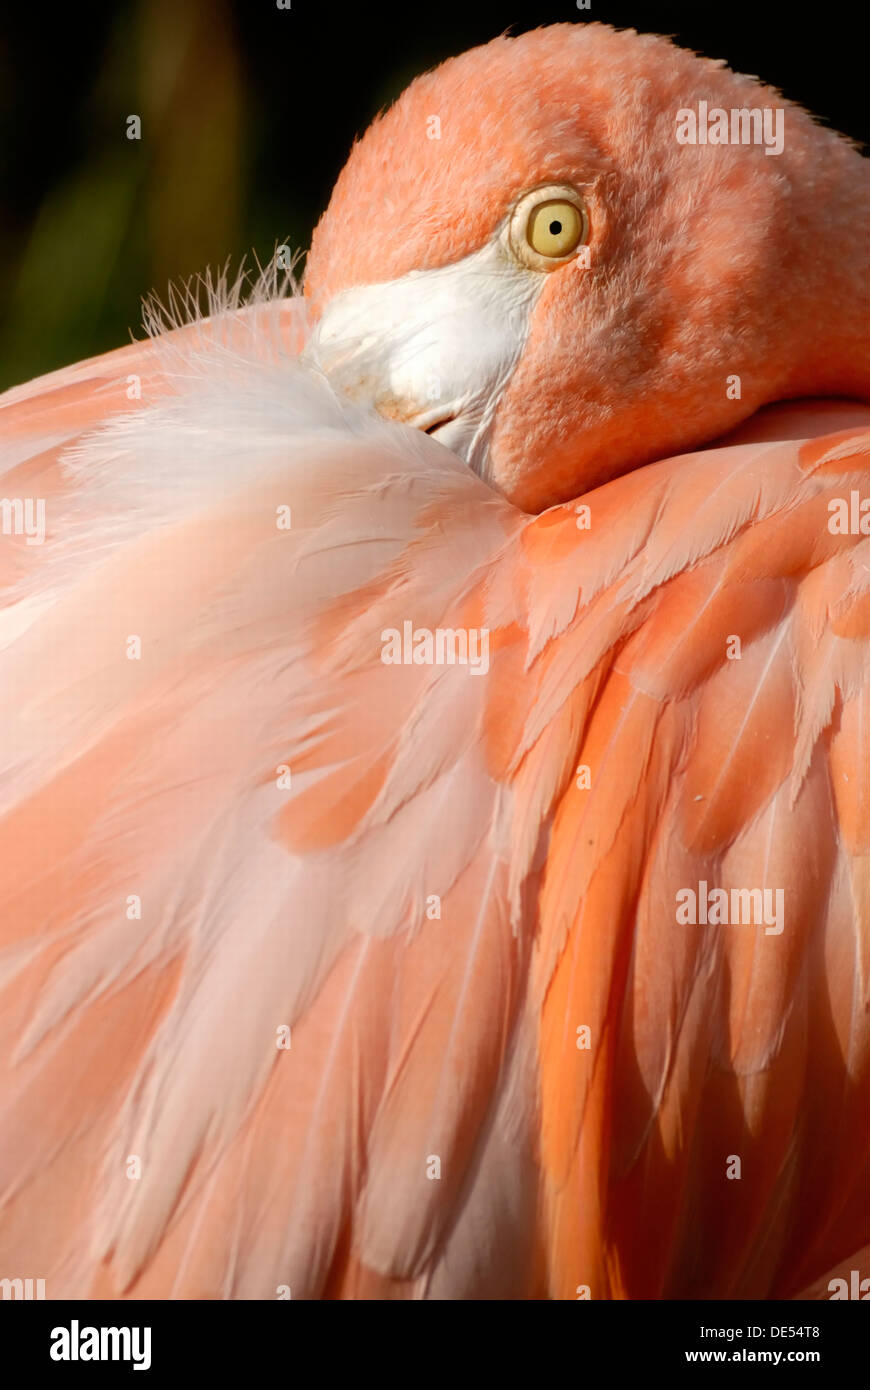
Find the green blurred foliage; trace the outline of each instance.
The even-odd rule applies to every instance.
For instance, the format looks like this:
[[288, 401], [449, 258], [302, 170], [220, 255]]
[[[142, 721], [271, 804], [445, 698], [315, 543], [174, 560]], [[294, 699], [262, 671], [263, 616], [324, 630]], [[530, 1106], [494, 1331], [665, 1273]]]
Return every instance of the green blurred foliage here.
[[[140, 295], [166, 281], [224, 261], [238, 244], [240, 208], [244, 200], [244, 115], [240, 74], [228, 15], [222, 0], [139, 0], [121, 8], [102, 40], [95, 80], [81, 96], [81, 125], [86, 134], [76, 160], [43, 194], [18, 245], [6, 250], [15, 261], [15, 274], [9, 277], [0, 330], [0, 385], [6, 385], [126, 340], [139, 321]], [[141, 139], [128, 139], [128, 116], [141, 117]]]

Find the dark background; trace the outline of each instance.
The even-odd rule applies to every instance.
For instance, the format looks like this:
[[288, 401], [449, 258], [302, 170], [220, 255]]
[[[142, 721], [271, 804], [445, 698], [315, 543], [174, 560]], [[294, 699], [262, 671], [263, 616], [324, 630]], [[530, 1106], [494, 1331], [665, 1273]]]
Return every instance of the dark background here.
[[[267, 261], [278, 241], [305, 248], [353, 139], [417, 72], [504, 31], [520, 32], [544, 22], [597, 20], [672, 35], [682, 44], [761, 77], [859, 141], [870, 141], [863, 4], [833, 0], [811, 9], [774, 0], [668, 3], [592, 0], [591, 11], [579, 11], [574, 0], [553, 4], [506, 0], [502, 4], [422, 0], [406, 6], [297, 0], [281, 11], [274, 0], [121, 0], [116, 4], [20, 5], [6, 18], [0, 46], [0, 388], [120, 344], [140, 325], [140, 297], [154, 288], [252, 251]], [[142, 117], [142, 140], [126, 139], [126, 117]]]

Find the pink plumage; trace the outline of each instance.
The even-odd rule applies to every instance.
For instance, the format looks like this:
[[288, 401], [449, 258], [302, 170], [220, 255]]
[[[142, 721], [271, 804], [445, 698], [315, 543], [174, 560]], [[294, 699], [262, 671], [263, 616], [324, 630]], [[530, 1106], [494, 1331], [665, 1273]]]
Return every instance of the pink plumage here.
[[[870, 520], [862, 524], [870, 458], [866, 168], [856, 150], [769, 90], [655, 39], [593, 25], [496, 40], [419, 79], [354, 149], [314, 241], [303, 297], [215, 295], [212, 316], [12, 390], [0, 400], [5, 499], [42, 499], [46, 533], [8, 535], [0, 571], [0, 875], [5, 908], [0, 957], [0, 1268], [45, 1270], [50, 1297], [235, 1298], [310, 1297], [569, 1298], [796, 1295], [870, 1240], [867, 929]], [[725, 108], [779, 104], [788, 134], [776, 159], [749, 144], [696, 147], [675, 140], [676, 113], [702, 100]], [[520, 215], [539, 189], [549, 215], [543, 242]], [[722, 920], [733, 904], [762, 905], [750, 921]]]

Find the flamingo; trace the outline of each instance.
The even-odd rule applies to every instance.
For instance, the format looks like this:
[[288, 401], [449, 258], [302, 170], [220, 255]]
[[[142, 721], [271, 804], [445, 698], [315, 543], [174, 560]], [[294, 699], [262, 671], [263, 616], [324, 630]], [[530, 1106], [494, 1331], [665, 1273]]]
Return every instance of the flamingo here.
[[[854, 1268], [870, 1238], [870, 364], [867, 166], [854, 146], [767, 87], [655, 37], [590, 23], [498, 38], [418, 78], [355, 146], [314, 235], [301, 293], [213, 285], [208, 315], [153, 311], [149, 338], [8, 391], [1, 399], [4, 472], [0, 686], [2, 949], [0, 956], [0, 1275], [44, 1276], [47, 1298], [520, 1298], [827, 1297], [826, 1271]], [[782, 150], [742, 138], [741, 112], [782, 112]], [[725, 112], [727, 139], [677, 138], [703, 112]]]

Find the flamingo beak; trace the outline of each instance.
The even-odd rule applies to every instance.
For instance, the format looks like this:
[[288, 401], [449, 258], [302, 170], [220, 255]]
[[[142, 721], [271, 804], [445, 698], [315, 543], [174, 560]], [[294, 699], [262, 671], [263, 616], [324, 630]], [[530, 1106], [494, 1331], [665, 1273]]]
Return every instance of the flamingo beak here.
[[458, 455], [483, 478], [488, 473], [488, 442], [497, 405], [527, 342], [531, 315], [543, 281], [507, 254], [502, 234], [497, 237], [460, 262], [430, 270], [413, 271], [394, 281], [349, 288], [328, 301], [303, 356], [327, 375], [334, 387], [355, 400], [369, 404], [386, 417], [422, 429]]

